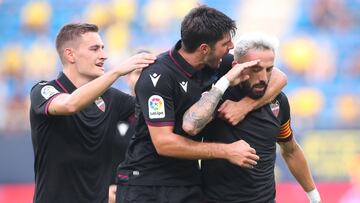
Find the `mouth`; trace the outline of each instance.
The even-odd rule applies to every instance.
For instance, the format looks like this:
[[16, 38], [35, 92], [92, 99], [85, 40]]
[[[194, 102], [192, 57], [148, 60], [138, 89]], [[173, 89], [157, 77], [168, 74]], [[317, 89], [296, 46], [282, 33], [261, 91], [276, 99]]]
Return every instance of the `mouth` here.
[[102, 62], [94, 64], [99, 67], [103, 67], [104, 63]]
[[264, 87], [254, 87], [253, 89], [258, 92], [262, 91], [266, 88]]

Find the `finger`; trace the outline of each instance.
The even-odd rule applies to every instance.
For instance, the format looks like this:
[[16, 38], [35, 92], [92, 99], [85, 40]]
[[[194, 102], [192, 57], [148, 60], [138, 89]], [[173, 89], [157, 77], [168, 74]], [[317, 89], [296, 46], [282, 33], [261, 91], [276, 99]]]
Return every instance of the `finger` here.
[[258, 161], [260, 159], [258, 155], [254, 154], [250, 154], [246, 157], [250, 160]]
[[249, 79], [251, 77], [248, 75], [242, 75], [240, 78], [241, 81], [245, 81]]
[[141, 53], [137, 55], [134, 56], [137, 58], [146, 59], [151, 60], [155, 60], [156, 58], [157, 57], [153, 54], [147, 53]]
[[220, 112], [224, 112], [222, 111], [226, 108], [228, 101], [227, 100], [222, 104], [221, 105], [218, 110]]
[[151, 59], [141, 59], [139, 60], [135, 63], [146, 64], [144, 63], [149, 64], [156, 62], [154, 61], [156, 60]]
[[241, 165], [241, 167], [250, 169], [254, 168], [254, 166], [250, 164], [246, 163], [245, 163]]
[[138, 64], [134, 66], [137, 68], [135, 69], [139, 69], [144, 68], [149, 66], [149, 64]]
[[254, 66], [258, 64], [259, 64], [260, 60], [258, 59], [255, 60], [247, 62], [240, 64], [245, 68], [243, 69]]
[[[249, 152], [253, 154], [256, 154], [256, 150], [255, 149], [250, 147]], [[250, 145], [249, 144], [249, 146], [250, 146]]]
[[234, 126], [238, 124], [240, 122], [238, 121], [233, 121], [230, 123]]
[[243, 162], [252, 166], [256, 166], [257, 165], [257, 161], [251, 159], [247, 159]]

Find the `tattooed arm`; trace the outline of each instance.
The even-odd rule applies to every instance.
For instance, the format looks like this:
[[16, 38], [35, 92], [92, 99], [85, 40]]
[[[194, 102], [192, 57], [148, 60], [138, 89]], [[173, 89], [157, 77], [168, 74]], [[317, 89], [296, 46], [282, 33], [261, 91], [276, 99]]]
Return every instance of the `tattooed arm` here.
[[208, 123], [212, 120], [215, 109], [222, 96], [223, 93], [218, 88], [214, 87], [212, 87], [212, 89], [208, 92], [203, 92], [202, 96], [198, 102], [197, 102], [186, 111], [183, 117], [183, 127], [184, 131], [191, 135], [195, 135], [201, 131], [206, 125]]
[[246, 80], [250, 77], [244, 73], [243, 70], [250, 67], [257, 65], [259, 62], [259, 60], [255, 60], [247, 62], [241, 64], [237, 64], [231, 69], [221, 78], [217, 82], [212, 88], [209, 92], [203, 93], [199, 101], [190, 107], [185, 113], [183, 117], [183, 130], [190, 135], [195, 135], [201, 131], [206, 125], [208, 123], [212, 120], [212, 116], [218, 103], [220, 100], [223, 94], [229, 85], [233, 86], [238, 84], [242, 81]]

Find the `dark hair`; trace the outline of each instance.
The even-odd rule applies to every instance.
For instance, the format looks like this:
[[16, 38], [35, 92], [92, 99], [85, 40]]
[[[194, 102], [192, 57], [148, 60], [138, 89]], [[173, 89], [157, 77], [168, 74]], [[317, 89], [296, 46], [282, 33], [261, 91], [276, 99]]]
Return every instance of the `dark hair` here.
[[78, 38], [83, 34], [87, 33], [88, 32], [98, 32], [98, 26], [93, 24], [81, 23], [71, 23], [73, 24], [68, 24], [62, 27], [59, 32], [56, 38], [56, 48], [59, 55], [62, 61], [63, 50], [63, 46], [66, 42], [74, 40]]
[[235, 21], [230, 18], [223, 13], [213, 8], [203, 5], [198, 7], [194, 8], [187, 14], [182, 22], [181, 27], [181, 33], [182, 45], [186, 51], [190, 53], [194, 52], [199, 45], [203, 43], [210, 44], [208, 45], [212, 46], [218, 41], [223, 38], [224, 34], [230, 33], [234, 37], [236, 30], [236, 26]]

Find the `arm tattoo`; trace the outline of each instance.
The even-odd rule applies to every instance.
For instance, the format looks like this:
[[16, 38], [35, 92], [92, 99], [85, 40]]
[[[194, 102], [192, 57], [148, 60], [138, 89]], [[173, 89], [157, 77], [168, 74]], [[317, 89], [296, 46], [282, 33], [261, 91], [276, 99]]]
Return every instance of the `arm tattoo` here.
[[184, 115], [184, 122], [186, 122], [191, 123], [194, 127], [196, 132], [198, 132], [204, 128], [207, 123], [211, 121], [214, 112], [216, 107], [222, 96], [222, 92], [218, 89], [213, 87], [209, 92], [203, 94], [199, 101], [197, 102], [186, 111]]

